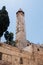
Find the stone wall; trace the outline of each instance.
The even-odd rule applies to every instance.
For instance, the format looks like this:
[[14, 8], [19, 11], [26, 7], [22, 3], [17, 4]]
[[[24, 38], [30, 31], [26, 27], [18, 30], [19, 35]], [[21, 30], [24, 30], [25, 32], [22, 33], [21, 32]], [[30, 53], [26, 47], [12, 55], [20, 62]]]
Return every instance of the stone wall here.
[[[0, 61], [0, 65], [39, 65], [43, 65], [43, 48], [40, 48], [40, 50], [37, 50], [37, 45], [34, 45], [34, 48], [32, 44], [32, 53], [29, 52], [24, 50], [20, 50], [17, 48], [3, 43], [0, 43], [0, 53], [2, 53], [2, 59]], [[4, 64], [4, 63], [5, 63], [6, 64]]]

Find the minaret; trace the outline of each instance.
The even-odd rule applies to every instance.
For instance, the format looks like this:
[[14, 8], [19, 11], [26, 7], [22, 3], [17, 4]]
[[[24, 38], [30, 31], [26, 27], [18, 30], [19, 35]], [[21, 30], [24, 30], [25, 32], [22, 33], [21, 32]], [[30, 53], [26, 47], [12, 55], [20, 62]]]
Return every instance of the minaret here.
[[[24, 42], [26, 39], [26, 35], [25, 28], [25, 24], [24, 15], [25, 15], [23, 11], [20, 9], [19, 9], [17, 13], [16, 11], [16, 19], [17, 17], [16, 22], [16, 40], [20, 42], [23, 46], [24, 43], [25, 46]], [[21, 43], [21, 42], [22, 42], [23, 43]]]

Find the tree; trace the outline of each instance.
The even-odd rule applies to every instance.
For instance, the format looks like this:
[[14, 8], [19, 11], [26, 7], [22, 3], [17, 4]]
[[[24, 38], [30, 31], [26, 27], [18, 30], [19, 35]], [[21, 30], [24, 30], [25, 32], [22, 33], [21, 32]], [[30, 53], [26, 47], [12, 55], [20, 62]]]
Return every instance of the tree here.
[[11, 31], [10, 34], [7, 30], [4, 35], [5, 39], [6, 39], [6, 43], [13, 46], [16, 46], [16, 41], [13, 41], [14, 35]]
[[9, 38], [9, 32], [7, 30], [4, 35], [4, 36], [7, 41], [8, 44]]
[[13, 39], [14, 34], [11, 32], [9, 34], [9, 41], [12, 41]]
[[3, 34], [7, 29], [9, 25], [10, 22], [9, 19], [8, 13], [5, 6], [4, 5], [0, 11], [0, 38], [1, 38]]
[[8, 42], [11, 46], [12, 45], [13, 39], [14, 34], [11, 32], [9, 33], [7, 30], [4, 35], [4, 36], [7, 41], [7, 44]]

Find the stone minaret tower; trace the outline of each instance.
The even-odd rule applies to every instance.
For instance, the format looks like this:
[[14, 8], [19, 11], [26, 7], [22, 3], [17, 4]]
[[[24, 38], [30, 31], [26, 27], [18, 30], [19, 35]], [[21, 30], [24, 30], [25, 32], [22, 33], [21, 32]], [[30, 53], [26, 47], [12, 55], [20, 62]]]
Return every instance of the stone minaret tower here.
[[22, 48], [25, 44], [24, 45], [26, 38], [25, 28], [25, 24], [24, 15], [25, 15], [23, 11], [22, 11], [20, 8], [18, 12], [16, 12], [16, 19], [17, 17], [16, 22], [16, 40], [21, 43], [18, 43], [19, 48], [21, 46]]

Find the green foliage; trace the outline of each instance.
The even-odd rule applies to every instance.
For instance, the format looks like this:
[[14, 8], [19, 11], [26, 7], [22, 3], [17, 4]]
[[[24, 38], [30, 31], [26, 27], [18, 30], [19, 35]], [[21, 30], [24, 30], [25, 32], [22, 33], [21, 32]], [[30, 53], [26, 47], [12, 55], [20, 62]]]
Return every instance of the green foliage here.
[[7, 30], [4, 35], [5, 38], [8, 42], [9, 38], [9, 32]]
[[8, 13], [5, 6], [3, 6], [3, 7], [0, 11], [0, 38], [2, 36], [5, 31], [6, 31], [8, 27], [10, 22], [9, 19]]
[[9, 35], [9, 41], [12, 41], [13, 40], [13, 36], [14, 36], [12, 32], [10, 32]]
[[4, 35], [5, 39], [9, 41], [12, 41], [13, 40], [13, 36], [14, 36], [12, 32], [9, 33], [7, 30]]
[[11, 31], [10, 34], [7, 30], [4, 35], [5, 39], [6, 39], [6, 43], [12, 45], [12, 46], [16, 46], [16, 44], [14, 40], [13, 42], [14, 35]]

